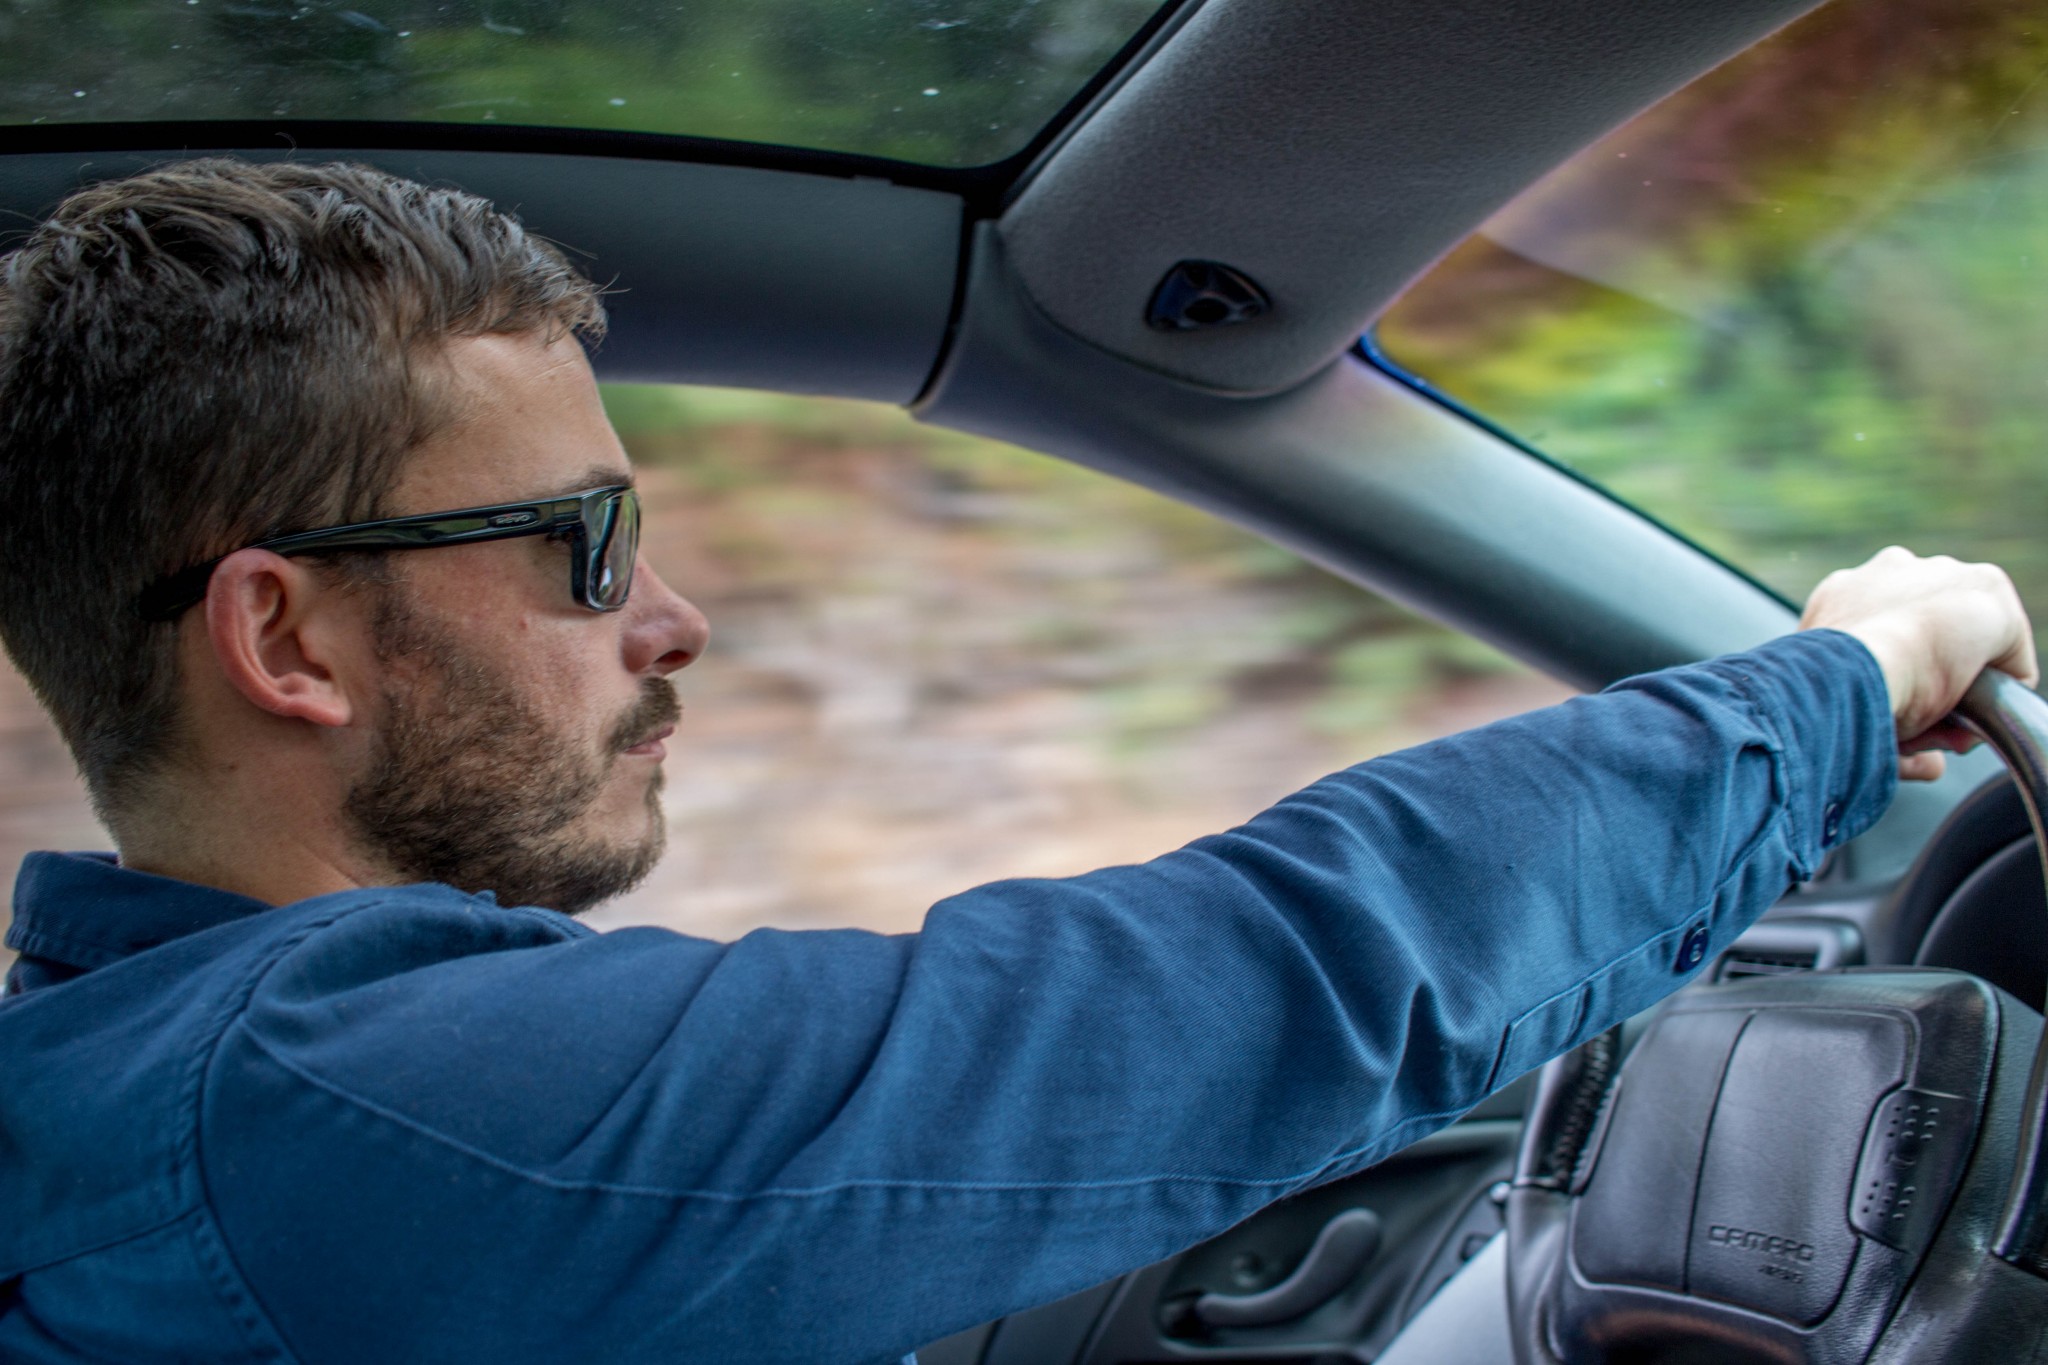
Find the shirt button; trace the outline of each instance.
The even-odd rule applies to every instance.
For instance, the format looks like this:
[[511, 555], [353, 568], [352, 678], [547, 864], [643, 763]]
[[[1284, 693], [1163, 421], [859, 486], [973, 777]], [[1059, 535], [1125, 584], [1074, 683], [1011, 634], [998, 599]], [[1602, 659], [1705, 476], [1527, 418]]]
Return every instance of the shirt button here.
[[1674, 972], [1680, 974], [1692, 971], [1703, 963], [1707, 954], [1710, 938], [1709, 931], [1703, 922], [1690, 927], [1681, 943], [1674, 964]]
[[1825, 845], [1831, 846], [1837, 842], [1840, 836], [1842, 813], [1842, 805], [1838, 802], [1832, 802], [1826, 808], [1823, 818], [1823, 841]]

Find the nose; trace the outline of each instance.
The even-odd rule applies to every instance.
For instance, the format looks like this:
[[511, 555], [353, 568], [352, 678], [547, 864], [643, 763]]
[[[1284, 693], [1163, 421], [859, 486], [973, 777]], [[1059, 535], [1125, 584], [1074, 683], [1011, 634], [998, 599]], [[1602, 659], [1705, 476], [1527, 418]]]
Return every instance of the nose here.
[[707, 617], [699, 608], [670, 588], [642, 557], [636, 561], [634, 581], [626, 609], [628, 619], [625, 636], [626, 663], [631, 672], [665, 676], [686, 666], [702, 654], [708, 643], [710, 627]]

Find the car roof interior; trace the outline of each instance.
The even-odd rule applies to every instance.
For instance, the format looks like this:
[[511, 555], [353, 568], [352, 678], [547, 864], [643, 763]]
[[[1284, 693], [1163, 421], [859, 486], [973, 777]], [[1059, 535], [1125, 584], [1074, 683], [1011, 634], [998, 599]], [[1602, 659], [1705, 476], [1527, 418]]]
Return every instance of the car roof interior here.
[[[863, 157], [645, 134], [363, 122], [53, 124], [12, 128], [0, 164], [0, 211], [25, 227], [76, 186], [189, 154], [351, 159], [485, 195], [562, 245], [611, 290], [612, 331], [595, 358], [601, 378], [767, 388], [905, 404], [925, 420], [1010, 441], [1148, 485], [1256, 530], [1331, 569], [1582, 686], [1757, 643], [1792, 626], [1792, 608], [1741, 573], [1368, 360], [1358, 338], [1406, 284], [1516, 193], [1611, 127], [1813, 7], [1814, 1], [1498, 0], [1448, 7], [1425, 0], [1382, 0], [1368, 9], [1302, 0], [1186, 0], [1168, 7], [1034, 145], [998, 166], [954, 171]], [[1147, 303], [1176, 261], [1220, 261], [1255, 281], [1272, 307], [1244, 325], [1174, 331], [1147, 325]], [[1966, 763], [1938, 787], [1905, 794], [1870, 847], [1911, 850], [1985, 767]]]

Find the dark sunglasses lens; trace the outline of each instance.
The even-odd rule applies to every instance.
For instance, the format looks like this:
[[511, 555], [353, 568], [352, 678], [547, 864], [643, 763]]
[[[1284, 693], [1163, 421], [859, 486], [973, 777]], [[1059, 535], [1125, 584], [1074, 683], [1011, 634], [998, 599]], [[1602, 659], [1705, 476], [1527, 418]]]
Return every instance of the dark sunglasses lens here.
[[631, 587], [637, 555], [640, 525], [640, 506], [635, 492], [624, 491], [606, 503], [606, 525], [597, 539], [589, 578], [594, 605], [602, 610], [616, 610], [625, 604]]

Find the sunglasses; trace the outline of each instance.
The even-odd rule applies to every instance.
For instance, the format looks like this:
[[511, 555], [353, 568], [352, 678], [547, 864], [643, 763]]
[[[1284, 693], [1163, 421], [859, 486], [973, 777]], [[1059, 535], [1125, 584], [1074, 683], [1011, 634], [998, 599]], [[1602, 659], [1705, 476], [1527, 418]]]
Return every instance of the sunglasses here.
[[[577, 603], [595, 612], [613, 612], [625, 606], [635, 570], [641, 514], [637, 493], [628, 486], [608, 486], [556, 499], [503, 504], [330, 527], [265, 540], [248, 547], [288, 556], [355, 551], [421, 549], [537, 535], [562, 535], [571, 546], [570, 589]], [[171, 621], [205, 598], [212, 573], [225, 555], [162, 577], [138, 594], [134, 607], [146, 621]]]

